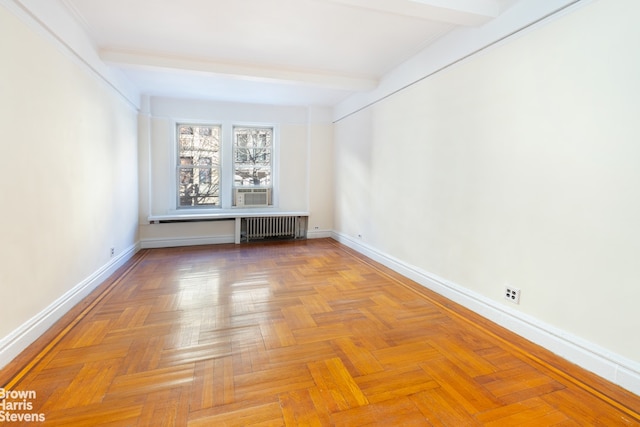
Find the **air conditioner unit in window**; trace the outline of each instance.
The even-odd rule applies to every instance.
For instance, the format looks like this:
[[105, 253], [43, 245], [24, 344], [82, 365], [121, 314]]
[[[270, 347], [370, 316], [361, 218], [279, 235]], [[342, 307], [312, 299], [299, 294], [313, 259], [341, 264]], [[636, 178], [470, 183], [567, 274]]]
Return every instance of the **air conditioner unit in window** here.
[[268, 206], [270, 203], [270, 189], [264, 188], [235, 188], [235, 207], [253, 207]]

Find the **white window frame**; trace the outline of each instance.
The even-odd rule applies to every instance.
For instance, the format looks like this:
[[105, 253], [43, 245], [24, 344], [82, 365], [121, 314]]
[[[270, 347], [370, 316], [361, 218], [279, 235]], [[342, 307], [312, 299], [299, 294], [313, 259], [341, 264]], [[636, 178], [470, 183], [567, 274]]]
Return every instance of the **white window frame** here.
[[[173, 201], [175, 211], [184, 213], [189, 212], [200, 213], [208, 211], [215, 212], [241, 210], [267, 210], [276, 209], [279, 205], [279, 145], [280, 132], [278, 124], [274, 123], [233, 121], [215, 122], [200, 120], [185, 119], [185, 120], [173, 120], [174, 135], [173, 152], [171, 156], [172, 163]], [[213, 206], [180, 206], [179, 200], [178, 163], [180, 154], [178, 129], [179, 125], [202, 126], [219, 126], [221, 130], [220, 147], [220, 160], [219, 164], [220, 176], [219, 205]], [[234, 179], [235, 165], [234, 140], [234, 128], [272, 128], [271, 171], [271, 202], [270, 206], [252, 207], [234, 207], [234, 192], [236, 187]]]
[[[234, 207], [239, 207], [237, 198], [235, 196], [238, 189], [251, 190], [266, 190], [269, 202], [268, 206], [273, 206], [273, 200], [271, 196], [274, 192], [274, 161], [275, 155], [274, 151], [275, 145], [275, 130], [273, 126], [249, 125], [244, 125], [234, 124], [232, 127], [232, 157], [233, 181], [231, 186], [234, 197], [233, 200]], [[257, 130], [269, 130], [271, 139], [269, 149], [269, 163], [268, 167], [269, 171], [269, 184], [242, 184], [238, 185], [236, 179], [237, 177], [235, 173], [239, 165], [248, 164], [249, 162], [237, 162], [238, 152], [238, 148], [236, 145], [236, 133], [238, 129]]]
[[[220, 209], [222, 202], [223, 174], [223, 167], [222, 162], [224, 154], [223, 133], [223, 126], [219, 123], [207, 123], [185, 120], [187, 121], [176, 121], [174, 124], [174, 140], [173, 167], [174, 171], [173, 175], [174, 189], [174, 201], [176, 211], [181, 211], [211, 209]], [[210, 205], [180, 206], [180, 192], [179, 185], [181, 167], [180, 166], [181, 153], [179, 141], [180, 136], [178, 130], [182, 126], [219, 128], [219, 160], [217, 168], [209, 168], [218, 170], [219, 188], [218, 193], [219, 203], [215, 206]], [[200, 165], [193, 165], [194, 169]]]

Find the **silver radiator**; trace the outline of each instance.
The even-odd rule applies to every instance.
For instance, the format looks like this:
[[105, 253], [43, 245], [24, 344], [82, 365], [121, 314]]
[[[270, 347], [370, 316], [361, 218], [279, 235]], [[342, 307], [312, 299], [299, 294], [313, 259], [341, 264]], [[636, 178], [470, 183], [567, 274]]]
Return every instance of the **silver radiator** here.
[[245, 241], [260, 239], [279, 238], [306, 238], [306, 218], [298, 216], [269, 216], [267, 217], [251, 217], [243, 218], [243, 232]]

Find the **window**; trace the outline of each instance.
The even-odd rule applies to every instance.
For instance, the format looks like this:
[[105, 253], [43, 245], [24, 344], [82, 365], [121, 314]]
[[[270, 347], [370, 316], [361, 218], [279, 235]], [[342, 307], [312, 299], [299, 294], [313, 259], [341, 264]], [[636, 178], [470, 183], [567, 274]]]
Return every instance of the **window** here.
[[178, 123], [176, 127], [178, 146], [176, 158], [177, 208], [203, 207], [208, 208], [254, 207], [272, 206], [274, 181], [274, 127], [229, 125], [231, 132], [226, 133], [227, 125], [211, 125]]
[[273, 128], [265, 127], [251, 127], [235, 126], [233, 130], [233, 169], [234, 177], [233, 192], [234, 196], [233, 200], [234, 206], [242, 207], [253, 206], [267, 206], [272, 204], [271, 194], [272, 184], [273, 132]]
[[178, 174], [178, 207], [207, 206], [218, 206], [220, 202], [220, 140], [221, 130], [220, 126], [213, 126], [178, 124], [177, 128], [178, 142]]
[[234, 187], [256, 187], [271, 188], [272, 184], [272, 148], [273, 128], [249, 127], [234, 127], [233, 131], [234, 151]]

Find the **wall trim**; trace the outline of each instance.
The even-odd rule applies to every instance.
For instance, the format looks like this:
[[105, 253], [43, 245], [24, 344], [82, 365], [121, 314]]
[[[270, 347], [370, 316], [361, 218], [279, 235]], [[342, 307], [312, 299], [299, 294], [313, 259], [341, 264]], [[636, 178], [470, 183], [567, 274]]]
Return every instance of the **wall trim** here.
[[[202, 237], [191, 237], [169, 238], [151, 238], [141, 239], [140, 244], [142, 249], [160, 248], [186, 246], [220, 244], [235, 243], [235, 235], [220, 235], [222, 236]], [[307, 232], [307, 238], [311, 239], [320, 238], [332, 238], [332, 230], [311, 230]]]
[[0, 0], [0, 6], [3, 6], [30, 29], [41, 36], [47, 41], [51, 42], [56, 49], [99, 81], [104, 84], [125, 101], [134, 111], [138, 111], [140, 107], [140, 91], [119, 72], [108, 67], [101, 59], [92, 41], [87, 37], [84, 29], [75, 16], [71, 16], [65, 0], [59, 3], [47, 2], [36, 2], [21, 0]]
[[188, 246], [205, 245], [218, 244], [235, 243], [235, 237], [232, 233], [231, 235], [227, 235], [204, 237], [190, 237], [168, 238], [146, 238], [140, 240], [140, 245], [142, 249], [175, 247]]
[[0, 368], [5, 366], [42, 335], [70, 310], [87, 296], [135, 255], [140, 248], [137, 242], [110, 260], [92, 274], [76, 285], [40, 312], [6, 336], [0, 340]]
[[307, 233], [307, 237], [308, 239], [327, 238], [332, 238], [334, 233], [330, 230], [308, 230]]
[[368, 108], [414, 85], [485, 51], [559, 18], [594, 0], [520, 0], [509, 7], [496, 18], [478, 27], [471, 26], [459, 28], [447, 34], [385, 74], [380, 80], [378, 86], [374, 89], [353, 94], [334, 107], [334, 124], [344, 119]]
[[495, 301], [455, 283], [423, 270], [387, 254], [359, 240], [345, 234], [334, 231], [331, 238], [399, 273], [425, 287], [465, 307], [509, 330], [541, 346], [561, 357], [593, 373], [640, 396], [640, 363], [633, 361], [565, 331], [545, 323], [533, 317], [506, 306], [501, 305]]

